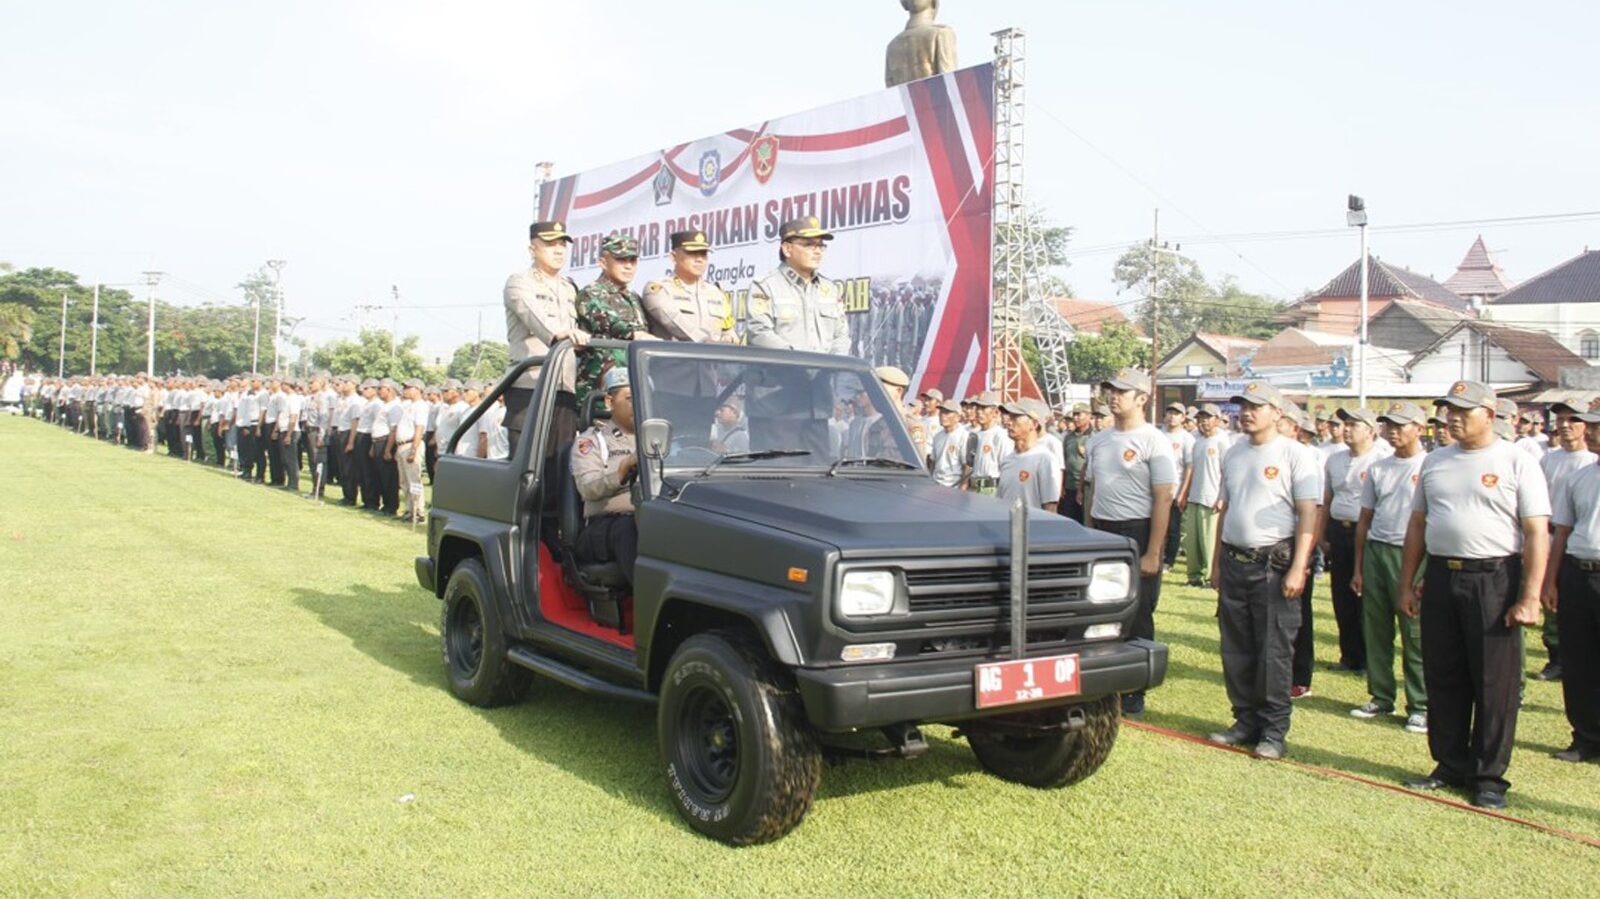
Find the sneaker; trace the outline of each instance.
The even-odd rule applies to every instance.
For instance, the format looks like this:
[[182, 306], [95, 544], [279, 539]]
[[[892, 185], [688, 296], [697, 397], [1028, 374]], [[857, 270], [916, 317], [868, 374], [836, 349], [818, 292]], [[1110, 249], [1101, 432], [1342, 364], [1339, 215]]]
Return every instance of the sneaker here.
[[1287, 751], [1283, 743], [1270, 740], [1263, 740], [1254, 748], [1254, 755], [1259, 758], [1270, 760], [1281, 760]]
[[1312, 695], [1312, 689], [1308, 686], [1292, 686], [1289, 696], [1291, 700], [1299, 700]]
[[1560, 663], [1552, 661], [1534, 676], [1538, 681], [1560, 681], [1562, 678], [1562, 667]]
[[1419, 734], [1428, 734], [1428, 723], [1427, 714], [1409, 714], [1404, 725], [1404, 729], [1409, 732]]
[[1257, 741], [1257, 735], [1237, 723], [1224, 732], [1211, 733], [1208, 737], [1209, 741], [1216, 744], [1226, 746], [1236, 746]]
[[1383, 707], [1375, 701], [1369, 701], [1363, 705], [1350, 711], [1349, 714], [1353, 717], [1360, 719], [1371, 719], [1390, 714], [1392, 709]]

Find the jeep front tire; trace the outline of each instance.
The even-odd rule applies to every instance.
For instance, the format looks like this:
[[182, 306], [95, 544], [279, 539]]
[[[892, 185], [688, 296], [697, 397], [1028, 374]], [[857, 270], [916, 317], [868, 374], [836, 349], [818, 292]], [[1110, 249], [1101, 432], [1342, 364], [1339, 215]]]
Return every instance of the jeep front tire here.
[[663, 677], [658, 710], [658, 734], [666, 779], [680, 813], [695, 830], [731, 845], [747, 845], [773, 841], [797, 827], [808, 811], [820, 779], [821, 753], [792, 682], [772, 663], [758, 643], [743, 634], [723, 631], [692, 636], [674, 652]]
[[[985, 729], [977, 724], [966, 730], [968, 741], [982, 767], [999, 778], [1037, 788], [1058, 788], [1081, 781], [1096, 771], [1109, 755], [1116, 740], [1120, 722], [1119, 697], [1114, 694], [1078, 707], [1084, 712], [1085, 724], [1076, 730], [1052, 730], [1036, 734], [1019, 733], [1011, 729]], [[1038, 724], [1045, 727], [1060, 727], [1074, 707], [1064, 706], [1033, 713], [1006, 721], [1008, 725]]]
[[453, 695], [470, 704], [484, 708], [516, 703], [528, 692], [533, 673], [507, 660], [507, 640], [486, 572], [478, 559], [467, 559], [456, 565], [450, 576], [443, 601], [440, 630], [444, 665]]

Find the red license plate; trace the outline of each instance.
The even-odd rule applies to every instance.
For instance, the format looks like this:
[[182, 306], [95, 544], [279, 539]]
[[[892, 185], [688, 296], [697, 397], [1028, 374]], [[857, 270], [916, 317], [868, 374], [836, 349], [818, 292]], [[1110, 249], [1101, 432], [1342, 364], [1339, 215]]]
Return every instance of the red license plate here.
[[1053, 657], [981, 664], [976, 666], [975, 677], [976, 702], [977, 708], [985, 708], [1038, 701], [1060, 697], [1078, 695], [1081, 691], [1079, 655], [1074, 654]]

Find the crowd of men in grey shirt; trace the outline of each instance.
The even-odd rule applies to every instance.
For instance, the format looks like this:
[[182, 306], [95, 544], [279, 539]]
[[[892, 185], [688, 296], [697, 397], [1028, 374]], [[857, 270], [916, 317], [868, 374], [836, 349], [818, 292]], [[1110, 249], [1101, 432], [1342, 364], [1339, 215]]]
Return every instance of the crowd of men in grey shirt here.
[[[43, 380], [26, 394], [27, 413], [82, 434], [145, 452], [165, 451], [169, 456], [225, 469], [242, 480], [298, 492], [305, 477], [308, 495], [321, 499], [329, 486], [337, 488], [340, 503], [381, 515], [419, 520], [425, 516], [424, 472], [431, 479], [438, 454], [451, 451], [450, 441], [486, 389], [482, 382], [449, 380], [431, 387], [416, 379], [396, 380], [318, 374], [305, 379], [244, 374], [223, 380], [178, 376], [164, 378], [112, 375]], [[510, 453], [500, 400], [475, 419], [454, 445], [455, 454], [502, 459]]]

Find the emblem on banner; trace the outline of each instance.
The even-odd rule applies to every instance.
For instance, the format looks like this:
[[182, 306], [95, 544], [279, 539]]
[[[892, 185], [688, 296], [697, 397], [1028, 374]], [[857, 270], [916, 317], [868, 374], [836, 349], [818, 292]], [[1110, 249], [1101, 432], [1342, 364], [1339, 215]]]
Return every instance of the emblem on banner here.
[[714, 194], [720, 182], [721, 174], [721, 164], [719, 151], [713, 149], [708, 151], [702, 156], [699, 164], [700, 190], [703, 196], [709, 197]]
[[652, 183], [655, 205], [660, 206], [668, 205], [672, 202], [676, 179], [664, 160], [660, 165]]
[[759, 184], [766, 184], [774, 173], [779, 150], [779, 138], [774, 135], [767, 135], [752, 143], [752, 169]]

